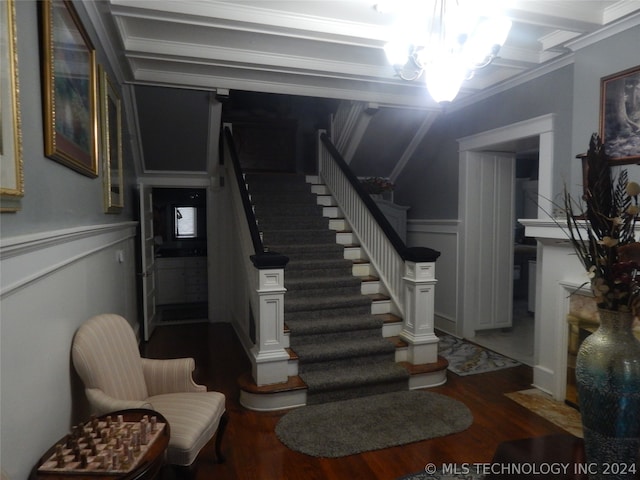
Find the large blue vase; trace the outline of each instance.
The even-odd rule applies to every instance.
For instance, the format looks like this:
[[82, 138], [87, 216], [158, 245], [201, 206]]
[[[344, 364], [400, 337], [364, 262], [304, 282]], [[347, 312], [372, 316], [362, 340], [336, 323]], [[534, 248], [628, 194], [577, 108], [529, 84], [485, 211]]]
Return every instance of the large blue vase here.
[[639, 452], [640, 448], [640, 343], [632, 333], [632, 317], [630, 313], [600, 309], [600, 327], [582, 343], [578, 352], [576, 368], [576, 378], [584, 435], [586, 460], [590, 479], [629, 479], [640, 478]]

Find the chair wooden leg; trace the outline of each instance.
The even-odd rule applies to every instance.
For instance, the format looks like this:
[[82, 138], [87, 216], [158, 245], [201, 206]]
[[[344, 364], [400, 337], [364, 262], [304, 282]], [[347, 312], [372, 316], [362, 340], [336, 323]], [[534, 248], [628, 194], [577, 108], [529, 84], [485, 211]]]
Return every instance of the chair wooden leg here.
[[226, 460], [222, 453], [221, 448], [222, 441], [228, 422], [228, 414], [226, 411], [221, 418], [219, 424], [216, 435], [215, 448], [217, 460], [217, 463], [222, 463]]

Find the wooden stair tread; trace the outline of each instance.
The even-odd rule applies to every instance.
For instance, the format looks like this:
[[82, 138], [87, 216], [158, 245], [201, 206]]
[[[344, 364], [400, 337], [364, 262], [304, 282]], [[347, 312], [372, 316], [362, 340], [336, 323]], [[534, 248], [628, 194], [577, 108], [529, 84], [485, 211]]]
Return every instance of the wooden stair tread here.
[[299, 390], [306, 390], [308, 387], [299, 376], [289, 376], [287, 382], [280, 383], [260, 386], [257, 386], [254, 381], [250, 372], [246, 372], [238, 378], [238, 382], [240, 389], [249, 393], [258, 394], [274, 394]]
[[370, 263], [368, 259], [365, 259], [359, 258], [357, 259], [352, 259], [353, 264], [362, 265]]
[[448, 368], [449, 363], [444, 357], [438, 356], [436, 362], [427, 364], [423, 364], [415, 365], [408, 362], [397, 362], [401, 365], [406, 368], [410, 375], [415, 375], [422, 374], [431, 373], [444, 370]]
[[386, 295], [379, 293], [375, 293], [373, 294], [368, 294], [367, 296], [373, 301], [385, 301], [390, 300], [390, 297]]
[[393, 344], [397, 348], [404, 348], [408, 347], [408, 343], [400, 337], [398, 336], [392, 336], [388, 337], [384, 337]]
[[381, 313], [383, 314], [379, 314], [373, 315], [378, 318], [382, 318], [383, 322], [387, 324], [392, 323], [398, 323], [402, 322], [402, 318], [392, 313]]
[[359, 278], [363, 281], [361, 282], [375, 282], [380, 280], [380, 278], [376, 276], [370, 275], [366, 275], [368, 276], [357, 277]]

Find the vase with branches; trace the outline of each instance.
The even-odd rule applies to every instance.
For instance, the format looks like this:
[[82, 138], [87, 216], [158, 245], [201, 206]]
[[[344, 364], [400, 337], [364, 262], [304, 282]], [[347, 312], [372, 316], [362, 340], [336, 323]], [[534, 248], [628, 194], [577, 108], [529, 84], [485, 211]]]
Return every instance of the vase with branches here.
[[[564, 193], [564, 209], [569, 240], [587, 273], [599, 313], [600, 326], [581, 343], [576, 362], [576, 382], [584, 435], [587, 461], [597, 467], [588, 473], [591, 479], [632, 479], [639, 472], [640, 428], [640, 343], [632, 332], [633, 317], [640, 312], [640, 243], [634, 238], [639, 209], [640, 184], [629, 181], [627, 171], [623, 169], [613, 178], [610, 162], [599, 136], [593, 133], [584, 163], [586, 184], [581, 202], [576, 202], [568, 192]], [[617, 464], [621, 467], [615, 472], [606, 472], [606, 465]]]

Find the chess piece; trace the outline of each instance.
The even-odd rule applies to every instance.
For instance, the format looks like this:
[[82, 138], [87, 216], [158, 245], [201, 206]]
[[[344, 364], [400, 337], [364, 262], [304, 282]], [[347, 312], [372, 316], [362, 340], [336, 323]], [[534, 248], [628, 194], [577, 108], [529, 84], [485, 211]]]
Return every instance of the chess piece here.
[[88, 443], [88, 445], [92, 455], [95, 456], [99, 453], [98, 452], [95, 440], [92, 438], [91, 438]]
[[55, 448], [56, 448], [56, 463], [58, 468], [63, 468], [65, 465], [64, 453], [63, 449], [63, 445], [59, 444], [57, 444]]
[[132, 434], [132, 445], [133, 449], [136, 453], [140, 452], [140, 433], [138, 430], [134, 430]]
[[144, 445], [148, 444], [149, 441], [148, 428], [147, 418], [146, 414], [140, 422], [140, 442], [143, 446]]

